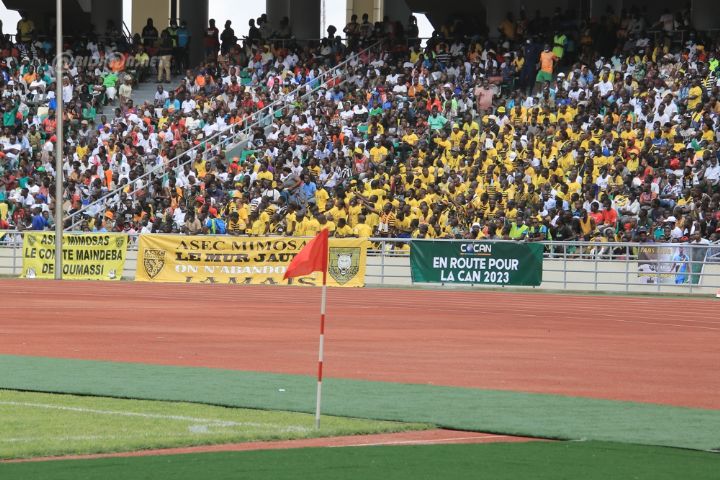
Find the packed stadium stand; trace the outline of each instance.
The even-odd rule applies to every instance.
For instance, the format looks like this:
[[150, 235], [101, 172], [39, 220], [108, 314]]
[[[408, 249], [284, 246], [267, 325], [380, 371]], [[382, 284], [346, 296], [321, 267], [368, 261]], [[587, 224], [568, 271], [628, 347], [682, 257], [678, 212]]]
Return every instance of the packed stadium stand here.
[[[85, 34], [65, 39], [63, 99], [55, 98], [54, 44], [26, 17], [0, 38], [2, 109], [0, 168], [0, 230], [52, 230], [54, 208], [63, 207], [68, 231], [313, 236], [326, 226], [335, 237], [465, 238], [519, 240], [575, 240], [712, 243], [720, 237], [719, 93], [718, 37], [695, 29], [688, 9], [651, 18], [643, 9], [633, 8], [580, 20], [574, 12], [559, 10], [506, 16], [499, 25], [485, 25], [473, 17], [451, 17], [428, 38], [420, 39], [414, 17], [372, 23], [363, 17], [329, 30], [321, 41], [295, 39], [287, 18], [272, 26], [264, 15], [246, 26], [223, 21], [210, 23], [203, 38], [189, 38], [185, 22], [151, 21], [131, 37], [109, 23], [103, 35]], [[56, 125], [55, 106], [64, 102], [64, 198], [54, 198]], [[188, 42], [202, 42], [205, 59], [195, 66], [189, 64]]]

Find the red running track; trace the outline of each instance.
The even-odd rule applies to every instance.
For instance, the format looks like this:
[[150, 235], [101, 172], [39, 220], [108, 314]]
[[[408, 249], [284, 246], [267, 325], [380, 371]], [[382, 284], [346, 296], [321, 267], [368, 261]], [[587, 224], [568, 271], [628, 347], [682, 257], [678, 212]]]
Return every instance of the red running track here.
[[[325, 376], [383, 381], [431, 384], [546, 393], [718, 409], [720, 405], [720, 318], [717, 301], [710, 299], [562, 295], [556, 294], [384, 289], [333, 289], [329, 290]], [[313, 375], [317, 359], [319, 288], [281, 287], [3, 280], [0, 285], [5, 300], [0, 321], [0, 354], [10, 354], [209, 367]]]

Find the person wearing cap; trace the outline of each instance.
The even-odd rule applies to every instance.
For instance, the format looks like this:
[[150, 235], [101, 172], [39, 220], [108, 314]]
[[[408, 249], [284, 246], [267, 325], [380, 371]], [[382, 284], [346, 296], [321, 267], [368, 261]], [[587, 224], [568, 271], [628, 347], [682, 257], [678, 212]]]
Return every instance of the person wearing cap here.
[[452, 123], [452, 130], [448, 138], [450, 145], [452, 149], [459, 149], [461, 141], [465, 136], [465, 132], [460, 129], [460, 125], [457, 123]]
[[466, 235], [466, 239], [479, 240], [485, 238], [485, 234], [483, 233], [481, 224], [478, 222], [474, 222]]
[[501, 105], [497, 108], [496, 113], [497, 121], [496, 119], [496, 123], [502, 130], [505, 126], [510, 124], [510, 119], [506, 112], [506, 107]]
[[47, 215], [43, 215], [42, 206], [41, 204], [35, 204], [32, 209], [32, 217], [30, 229], [32, 230], [39, 231], [45, 230], [49, 227], [49, 223], [47, 219]]

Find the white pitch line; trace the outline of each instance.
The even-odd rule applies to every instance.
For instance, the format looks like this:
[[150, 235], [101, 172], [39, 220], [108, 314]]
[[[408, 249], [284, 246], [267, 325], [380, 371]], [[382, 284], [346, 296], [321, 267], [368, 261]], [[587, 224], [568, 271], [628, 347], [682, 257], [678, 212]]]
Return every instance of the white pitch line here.
[[51, 440], [56, 441], [90, 440], [113, 439], [141, 438], [141, 435], [127, 436], [105, 435], [88, 435], [86, 436], [69, 436], [47, 437], [27, 437], [5, 438], [0, 438], [0, 442], [11, 443], [21, 442], [26, 443], [31, 442]]
[[147, 418], [166, 420], [182, 421], [221, 427], [231, 427], [235, 426], [242, 427], [269, 428], [276, 428], [288, 431], [308, 431], [310, 428], [298, 426], [287, 426], [267, 423], [247, 422], [237, 422], [226, 420], [201, 418], [176, 415], [168, 415], [147, 413], [104, 410], [91, 409], [79, 407], [74, 407], [46, 404], [25, 402], [5, 401], [0, 401], [0, 405], [47, 409], [106, 415]]

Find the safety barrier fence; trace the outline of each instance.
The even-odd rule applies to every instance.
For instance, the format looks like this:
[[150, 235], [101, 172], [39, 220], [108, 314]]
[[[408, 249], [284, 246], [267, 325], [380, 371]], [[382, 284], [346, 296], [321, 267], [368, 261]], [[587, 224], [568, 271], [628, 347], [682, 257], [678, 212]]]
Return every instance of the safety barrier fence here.
[[[577, 242], [530, 242], [447, 240], [420, 241], [415, 239], [371, 238], [366, 242], [367, 256], [364, 260], [364, 284], [370, 286], [443, 286], [449, 288], [515, 288], [548, 290], [691, 294], [715, 295], [720, 289], [720, 244]], [[493, 258], [489, 249], [502, 250], [496, 245], [531, 246], [538, 253], [541, 272], [536, 285], [517, 284], [512, 281], [513, 271], [508, 275], [500, 270], [480, 275], [476, 272], [488, 266], [480, 263], [471, 264], [463, 258]], [[23, 264], [29, 252], [24, 250], [24, 237], [30, 232], [0, 231], [0, 277], [19, 277], [24, 275]], [[126, 239], [126, 254], [118, 269], [117, 277], [135, 281], [139, 255], [138, 248], [140, 234], [120, 235]], [[418, 274], [420, 268], [443, 267], [442, 260], [438, 260], [448, 248], [458, 248], [460, 259], [455, 274], [444, 272], [438, 273], [439, 279], [433, 284], [417, 280], [429, 277]], [[183, 237], [188, 240], [209, 239], [240, 243], [253, 241], [254, 237], [225, 236]], [[421, 267], [417, 262], [421, 252], [428, 255], [428, 265]], [[271, 237], [278, 240], [288, 240], [293, 237]], [[520, 259], [520, 270], [526, 267]], [[182, 236], [167, 236], [178, 240]], [[164, 235], [152, 235], [160, 239]]]

